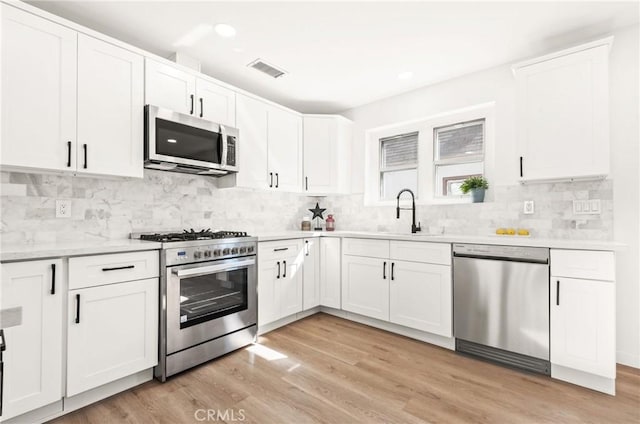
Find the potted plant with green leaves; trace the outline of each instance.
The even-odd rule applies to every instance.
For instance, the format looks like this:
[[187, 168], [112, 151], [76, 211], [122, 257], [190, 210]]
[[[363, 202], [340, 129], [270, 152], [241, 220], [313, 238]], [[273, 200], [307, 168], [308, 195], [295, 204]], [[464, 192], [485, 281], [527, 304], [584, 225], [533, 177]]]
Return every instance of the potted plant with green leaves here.
[[485, 192], [489, 187], [488, 181], [482, 176], [471, 176], [464, 180], [461, 186], [460, 185], [460, 190], [465, 194], [471, 192], [473, 204], [474, 203], [484, 202]]

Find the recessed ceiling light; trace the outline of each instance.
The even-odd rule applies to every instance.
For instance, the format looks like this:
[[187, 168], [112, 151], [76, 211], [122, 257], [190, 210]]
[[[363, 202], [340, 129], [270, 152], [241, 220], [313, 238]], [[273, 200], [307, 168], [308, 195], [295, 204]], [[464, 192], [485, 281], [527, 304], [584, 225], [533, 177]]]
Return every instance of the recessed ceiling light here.
[[397, 77], [401, 80], [404, 80], [412, 78], [413, 74], [411, 71], [406, 71], [399, 73]]
[[231, 38], [235, 36], [236, 32], [235, 28], [230, 25], [222, 23], [221, 24], [217, 24], [214, 28], [216, 32], [219, 36], [227, 38]]
[[185, 34], [175, 42], [173, 44], [174, 47], [185, 46], [191, 46], [211, 32], [213, 29], [213, 25], [202, 24], [197, 26], [190, 31]]

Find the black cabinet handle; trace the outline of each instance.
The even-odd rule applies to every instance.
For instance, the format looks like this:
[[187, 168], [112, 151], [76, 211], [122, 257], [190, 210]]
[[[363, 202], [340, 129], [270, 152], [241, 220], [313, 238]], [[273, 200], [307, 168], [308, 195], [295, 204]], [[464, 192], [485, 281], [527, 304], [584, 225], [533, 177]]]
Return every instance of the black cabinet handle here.
[[286, 248], [281, 248], [273, 249], [274, 252], [283, 251], [284, 251], [288, 250], [288, 247], [284, 247]]
[[391, 265], [391, 280], [393, 281], [395, 279], [394, 276], [394, 269], [395, 263], [392, 262]]
[[309, 243], [306, 239], [305, 241], [305, 245], [306, 249], [305, 256], [309, 256]]
[[280, 263], [278, 260], [277, 265], [278, 269], [277, 280], [278, 278], [279, 280], [281, 271], [280, 267]]
[[192, 115], [194, 112], [194, 96], [192, 93], [190, 96], [191, 103], [191, 107], [190, 114]]
[[560, 282], [561, 281], [557, 280], [556, 291], [556, 305], [559, 306], [560, 302]]
[[67, 143], [67, 151], [68, 149], [67, 156], [67, 167], [71, 167], [71, 151], [72, 143], [73, 142], [69, 141]]
[[130, 265], [126, 266], [116, 267], [106, 268], [102, 268], [102, 271], [105, 272], [118, 270], [131, 269], [135, 268], [135, 265]]
[[275, 188], [278, 188], [279, 184], [279, 174], [277, 173], [275, 173], [276, 179]]
[[308, 191], [308, 177], [305, 177], [305, 191]]
[[286, 278], [287, 262], [285, 261], [283, 261], [283, 273], [282, 277], [285, 278]]
[[87, 149], [87, 144], [83, 144], [84, 156], [84, 163], [83, 168], [86, 169], [87, 169], [87, 153], [88, 147]]
[[200, 103], [200, 115], [199, 115], [202, 119], [203, 115], [203, 98], [201, 98], [199, 99]]
[[521, 155], [519, 159], [520, 161], [520, 177], [523, 177], [523, 158]]
[[56, 268], [56, 264], [51, 264], [52, 273], [51, 288], [50, 293], [51, 295], [55, 295], [55, 284]]
[[[2, 416], [3, 404], [3, 392], [4, 372], [4, 365], [2, 360], [0, 359], [0, 416]], [[0, 328], [0, 356], [1, 358], [1, 352], [5, 351], [6, 349], [5, 339], [4, 334], [4, 330]]]
[[76, 324], [80, 323], [80, 294], [76, 294], [76, 313], [75, 322]]
[[387, 261], [383, 262], [383, 279], [384, 279], [388, 278], [386, 276], [386, 268], [387, 262], [385, 262]]
[[273, 173], [271, 172], [269, 173], [270, 179], [269, 187], [271, 187], [269, 188], [273, 187]]

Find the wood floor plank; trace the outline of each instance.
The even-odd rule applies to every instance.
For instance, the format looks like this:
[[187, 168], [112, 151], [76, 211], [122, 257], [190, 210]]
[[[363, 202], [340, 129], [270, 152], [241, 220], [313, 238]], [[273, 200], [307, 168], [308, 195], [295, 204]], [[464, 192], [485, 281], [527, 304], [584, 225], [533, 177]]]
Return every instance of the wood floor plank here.
[[326, 314], [317, 314], [259, 337], [260, 350], [242, 349], [176, 376], [164, 384], [152, 381], [57, 419], [56, 424], [97, 422], [114, 423], [150, 423], [167, 424], [203, 422], [195, 416], [196, 410], [211, 410], [223, 413], [215, 422], [222, 424], [225, 411], [233, 411], [237, 420], [240, 410], [245, 422], [263, 424], [336, 423], [536, 423], [640, 423], [640, 370], [618, 365], [617, 395], [613, 397], [543, 376], [509, 369], [458, 354], [451, 351]]

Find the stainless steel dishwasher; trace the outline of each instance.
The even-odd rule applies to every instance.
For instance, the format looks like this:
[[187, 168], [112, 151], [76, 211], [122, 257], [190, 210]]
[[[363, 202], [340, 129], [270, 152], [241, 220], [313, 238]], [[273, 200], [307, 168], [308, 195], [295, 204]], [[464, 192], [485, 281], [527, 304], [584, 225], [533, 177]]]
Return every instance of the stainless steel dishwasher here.
[[541, 248], [463, 244], [453, 244], [454, 323], [454, 333], [457, 351], [515, 367], [550, 375], [549, 351], [549, 249]]

